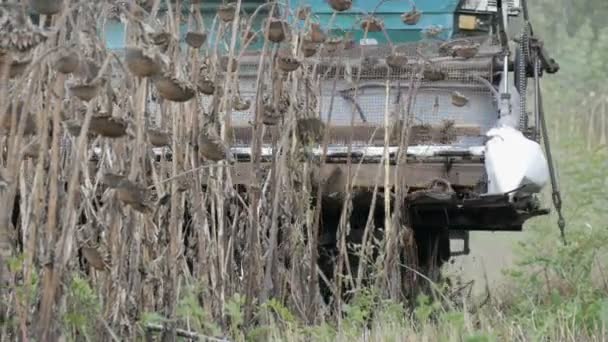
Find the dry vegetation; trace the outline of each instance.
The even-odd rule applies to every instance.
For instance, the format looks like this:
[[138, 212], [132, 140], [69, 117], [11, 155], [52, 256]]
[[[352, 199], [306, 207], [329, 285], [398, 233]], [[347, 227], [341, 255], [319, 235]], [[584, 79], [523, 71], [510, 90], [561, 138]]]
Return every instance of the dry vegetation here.
[[[457, 340], [476, 331], [498, 331], [499, 336], [525, 339], [532, 335], [519, 331], [525, 324], [495, 328], [502, 315], [468, 309], [466, 301], [455, 300], [441, 291], [432, 291], [435, 301], [420, 296], [416, 311], [406, 311], [397, 303], [413, 299], [412, 284], [427, 281], [409, 265], [399, 265], [404, 258], [399, 245], [411, 246], [411, 236], [392, 197], [372, 201], [384, 213], [384, 236], [372, 234], [374, 209], [364, 219], [365, 232], [356, 263], [346, 257], [347, 218], [352, 210], [350, 177], [338, 185], [349, 204], [336, 210], [341, 253], [334, 255], [337, 269], [333, 278], [324, 277], [318, 268], [321, 195], [333, 192], [313, 171], [325, 162], [308, 159], [307, 147], [320, 144], [327, 151], [329, 123], [320, 121], [316, 108], [320, 78], [314, 77], [316, 64], [307, 59], [323, 48], [338, 55], [349, 43], [329, 37], [310, 21], [306, 10], [267, 20], [261, 31], [252, 30], [253, 15], [244, 18], [240, 1], [221, 7], [212, 26], [203, 26], [200, 14], [192, 6], [185, 16], [179, 9], [182, 1], [162, 1], [169, 9], [163, 19], [155, 19], [161, 1], [122, 1], [30, 0], [34, 9], [42, 14], [39, 26], [31, 24], [20, 4], [0, 4], [0, 111], [2, 119], [0, 198], [0, 279], [2, 286], [0, 309], [0, 335], [3, 340], [124, 340], [211, 336], [316, 340], [349, 339], [366, 335], [379, 339], [403, 337]], [[231, 180], [234, 157], [230, 152], [232, 111], [252, 112], [252, 183], [236, 188]], [[238, 87], [239, 59], [249, 42], [264, 40], [258, 63], [255, 100], [241, 98]], [[119, 55], [105, 47], [101, 29], [110, 19], [126, 22], [126, 53]], [[411, 80], [409, 99], [405, 99], [399, 143], [402, 151], [407, 143], [409, 101], [415, 96], [416, 80]], [[260, 148], [269, 131], [274, 149], [269, 169], [262, 169]], [[382, 23], [371, 15], [362, 22], [364, 30], [383, 30]], [[417, 23], [421, 13], [414, 9], [402, 16], [405, 24]], [[319, 287], [336, 296], [329, 305], [324, 302]], [[298, 30], [290, 24], [297, 16], [305, 30]], [[394, 53], [391, 62], [401, 66], [404, 57]], [[397, 184], [395, 198], [400, 199], [407, 190]], [[348, 306], [342, 300], [346, 291], [355, 297]], [[188, 30], [181, 36], [178, 27], [186, 21]], [[557, 315], [570, 328], [569, 315]], [[272, 2], [262, 6], [268, 9], [281, 4]], [[332, 7], [350, 2], [335, 0]], [[381, 194], [382, 183], [372, 190]], [[331, 176], [327, 184], [337, 186]], [[245, 38], [245, 47], [236, 43]]]
[[[177, 327], [209, 332], [208, 322], [216, 322], [221, 331], [264, 323], [257, 308], [272, 297], [306, 322], [319, 323], [340, 307], [343, 290], [356, 290], [373, 283], [386, 297], [403, 301], [402, 283], [412, 280], [400, 274], [398, 240], [407, 238], [397, 210], [391, 215], [391, 198], [384, 198], [386, 240], [376, 241], [366, 232], [359, 258], [361, 265], [376, 264], [373, 268], [349, 264], [344, 249], [336, 257], [336, 277], [320, 277], [318, 237], [323, 181], [310, 176], [319, 165], [303, 153], [307, 146], [321, 143], [326, 148], [329, 136], [315, 109], [320, 78], [313, 77], [315, 65], [304, 58], [322, 47], [336, 54], [346, 47], [343, 40], [328, 40], [318, 26], [312, 25], [305, 10], [284, 18], [268, 18], [260, 31], [253, 31], [252, 21], [262, 7], [271, 11], [280, 3], [267, 3], [249, 17], [243, 17], [240, 1], [221, 6], [209, 32], [205, 31], [200, 13], [192, 7], [183, 15], [180, 1], [166, 1], [167, 14], [155, 20], [161, 1], [140, 2], [32, 0], [29, 8], [18, 3], [2, 3], [0, 21], [1, 82], [0, 107], [4, 132], [0, 224], [3, 336], [21, 339], [55, 340], [58, 336], [104, 340], [119, 336], [129, 340], [156, 329], [154, 325], [140, 325], [146, 314], [154, 313], [165, 318], [163, 338], [175, 336]], [[246, 191], [236, 191], [231, 179], [230, 126], [231, 112], [250, 109], [253, 114], [253, 171]], [[240, 97], [238, 85], [239, 61], [248, 43], [263, 38], [264, 42], [258, 61], [256, 103]], [[112, 19], [126, 23], [126, 51], [120, 56], [106, 48], [101, 28]], [[260, 149], [265, 130], [271, 132], [274, 151], [268, 171], [261, 168]], [[338, 210], [341, 247], [346, 247], [347, 224], [344, 219], [352, 208], [346, 206]], [[196, 324], [180, 313], [184, 297], [201, 312]], [[366, 30], [383, 31], [382, 23], [370, 15], [362, 24]], [[339, 299], [330, 306], [325, 305], [319, 291], [320, 285]], [[243, 319], [234, 323], [234, 298], [242, 298]], [[25, 12], [30, 9], [41, 14], [39, 26], [32, 24]], [[300, 31], [290, 25], [296, 14], [304, 24]], [[368, 258], [375, 243], [381, 246], [374, 259]], [[183, 38], [177, 28], [186, 21], [188, 30]], [[347, 182], [340, 190], [347, 188], [346, 199], [353, 195]], [[236, 44], [243, 36], [248, 40], [241, 47]], [[344, 6], [349, 1], [336, 1], [335, 6]]]

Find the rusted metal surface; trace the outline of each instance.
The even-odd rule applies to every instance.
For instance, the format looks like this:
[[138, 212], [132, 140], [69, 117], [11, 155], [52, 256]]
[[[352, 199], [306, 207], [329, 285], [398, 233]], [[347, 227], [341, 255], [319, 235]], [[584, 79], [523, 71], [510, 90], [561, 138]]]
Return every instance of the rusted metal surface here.
[[521, 231], [525, 221], [535, 216], [546, 215], [549, 211], [538, 206], [538, 200], [532, 197], [521, 199], [519, 204], [509, 200], [509, 196], [505, 194], [495, 195], [479, 195], [461, 199], [456, 193], [438, 193], [431, 191], [422, 191], [409, 195], [406, 201], [412, 225], [423, 225], [430, 228], [447, 228], [453, 230]]

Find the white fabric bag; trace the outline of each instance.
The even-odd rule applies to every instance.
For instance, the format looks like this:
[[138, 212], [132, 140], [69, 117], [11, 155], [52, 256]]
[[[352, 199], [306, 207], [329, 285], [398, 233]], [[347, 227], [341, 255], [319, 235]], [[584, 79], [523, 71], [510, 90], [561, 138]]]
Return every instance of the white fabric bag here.
[[488, 194], [500, 194], [514, 191], [528, 193], [538, 193], [549, 180], [548, 164], [541, 146], [536, 142], [526, 138], [521, 132], [514, 128], [507, 126], [490, 129], [486, 134], [490, 138], [485, 145], [485, 167], [488, 178]]

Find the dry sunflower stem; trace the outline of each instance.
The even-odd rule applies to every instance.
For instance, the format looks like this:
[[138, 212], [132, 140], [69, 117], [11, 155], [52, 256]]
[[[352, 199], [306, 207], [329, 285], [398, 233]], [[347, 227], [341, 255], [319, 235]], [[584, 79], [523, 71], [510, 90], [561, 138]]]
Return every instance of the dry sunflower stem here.
[[[174, 312], [189, 279], [200, 280], [200, 301], [213, 319], [222, 318], [227, 299], [238, 291], [254, 301], [276, 293], [257, 281], [256, 274], [265, 273], [290, 308], [305, 302], [303, 316], [319, 308], [315, 266], [315, 243], [301, 238], [300, 227], [314, 228], [315, 210], [303, 198], [311, 190], [308, 178], [296, 186], [291, 173], [307, 174], [318, 165], [317, 157], [303, 158], [313, 144], [315, 151], [328, 135], [328, 127], [318, 115], [325, 99], [325, 56], [312, 59], [324, 43], [325, 49], [338, 53], [355, 45], [352, 31], [330, 39], [312, 15], [309, 7], [268, 20], [269, 27], [252, 31], [253, 16], [234, 23], [242, 30], [232, 33], [231, 24], [237, 17], [235, 3], [223, 4], [208, 32], [193, 24], [189, 13], [186, 35], [180, 35], [184, 14], [175, 5], [185, 1], [123, 0], [117, 16], [127, 26], [125, 54], [119, 58], [98, 39], [107, 16], [96, 14], [107, 12], [108, 2], [62, 1], [77, 10], [78, 16], [52, 18], [52, 39], [19, 60], [26, 61], [56, 47], [51, 63], [39, 63], [41, 78], [31, 81], [34, 94], [32, 111], [46, 110], [51, 123], [25, 119], [26, 136], [14, 149], [33, 158], [19, 166], [24, 180], [45, 179], [24, 195], [22, 207], [39, 206], [43, 215], [33, 215], [31, 227], [45, 227], [48, 215], [49, 238], [65, 261], [76, 254], [98, 271], [110, 268], [101, 247], [76, 243], [82, 233], [112, 250], [112, 275], [90, 273], [89, 286], [103, 298], [100, 318], [122, 338], [132, 339], [141, 310], [165, 311], [168, 321], [164, 334], [171, 335], [175, 326], [187, 325]], [[41, 304], [51, 316], [64, 313], [62, 285], [81, 264], [71, 261], [40, 274], [53, 274], [56, 284], [45, 282]], [[251, 150], [251, 193], [241, 191], [239, 167], [228, 167], [221, 161], [235, 162], [228, 141], [241, 157], [241, 147]], [[339, 168], [331, 173], [322, 195], [344, 192], [346, 175]], [[253, 42], [261, 35], [265, 47], [255, 62], [242, 40]], [[395, 52], [385, 59], [390, 68], [402, 68], [408, 64], [406, 56]], [[307, 281], [290, 283], [297, 296], [288, 297], [278, 284], [305, 275]], [[382, 30], [384, 23], [369, 16], [364, 28], [375, 33]], [[334, 12], [351, 9], [352, 1], [331, 0]], [[287, 235], [273, 242], [270, 255], [266, 237], [279, 230]], [[31, 121], [34, 135], [38, 127], [50, 130], [38, 133], [50, 139], [44, 140], [27, 135]], [[249, 83], [251, 63], [259, 63], [256, 84]], [[63, 191], [63, 183], [55, 184], [54, 179], [68, 180], [69, 195], [52, 195]], [[267, 154], [269, 142], [273, 144], [272, 153], [280, 151], [272, 161]], [[258, 114], [253, 130], [243, 125]], [[288, 258], [312, 261], [287, 265]], [[103, 173], [107, 170], [130, 170], [126, 174]], [[257, 303], [244, 305], [245, 311], [255, 311]], [[251, 147], [241, 146], [251, 132]], [[99, 63], [112, 59], [110, 71]], [[26, 299], [14, 307], [30, 307]], [[377, 67], [379, 55], [368, 63]], [[16, 185], [7, 181], [5, 192]], [[67, 196], [71, 207], [61, 206]], [[248, 90], [241, 97], [239, 85]], [[254, 314], [244, 313], [249, 323]], [[229, 75], [242, 68], [242, 75]], [[65, 137], [63, 130], [78, 138]], [[51, 327], [56, 319], [45, 319]], [[24, 241], [41, 246], [40, 241]], [[277, 168], [264, 166], [274, 162]], [[160, 205], [171, 207], [158, 211]], [[251, 227], [260, 228], [253, 235]], [[121, 210], [126, 205], [134, 210]]]
[[[7, 110], [5, 114], [1, 120], [1, 126], [4, 134], [8, 134], [12, 128], [13, 112], [13, 103], [10, 103]], [[24, 126], [24, 135], [35, 135], [37, 131], [36, 121], [33, 114], [28, 113], [25, 119]], [[18, 125], [21, 118], [23, 114], [24, 103], [20, 101], [17, 105], [15, 113], [15, 121]]]
[[219, 61], [219, 65], [222, 71], [227, 72], [228, 72], [228, 69], [230, 61], [232, 61], [231, 64], [230, 68], [231, 72], [236, 72], [238, 68], [238, 61], [234, 58], [229, 57], [231, 56], [222, 56]]
[[[21, 77], [26, 69], [30, 65], [31, 61], [30, 59], [13, 59], [11, 63], [9, 68], [10, 70], [9, 74], [9, 78], [14, 78]], [[1, 62], [0, 64], [0, 68], [4, 67], [3, 66]]]
[[255, 44], [258, 40], [258, 35], [256, 32], [249, 30], [247, 30], [242, 33], [242, 39], [244, 42], [248, 42], [251, 44]]
[[344, 173], [340, 167], [334, 167], [329, 175], [323, 182], [323, 192], [331, 196], [334, 196], [341, 193], [345, 190], [347, 182], [347, 177]]

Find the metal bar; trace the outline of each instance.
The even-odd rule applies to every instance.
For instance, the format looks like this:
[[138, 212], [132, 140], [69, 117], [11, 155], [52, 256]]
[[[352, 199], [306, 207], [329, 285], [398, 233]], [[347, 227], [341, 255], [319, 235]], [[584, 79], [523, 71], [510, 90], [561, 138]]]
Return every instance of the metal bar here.
[[[539, 88], [537, 88], [538, 94], [538, 103], [539, 115], [541, 126], [542, 138], [544, 143], [545, 151], [547, 158], [552, 188], [552, 197], [554, 205], [558, 215], [558, 227], [559, 227], [562, 240], [565, 245], [567, 242], [565, 236], [565, 220], [561, 212], [562, 206], [562, 201], [561, 196], [557, 182], [556, 176], [550, 144], [548, 132], [544, 115], [544, 111], [542, 101], [542, 95]], [[535, 72], [539, 72], [540, 64], [538, 55], [535, 60]]]
[[509, 94], [509, 76], [508, 78], [509, 72], [509, 55], [508, 51], [505, 51], [505, 55], [503, 58], [503, 74], [502, 76], [505, 80], [503, 90], [503, 94]]
[[539, 74], [540, 62], [537, 57], [535, 61], [534, 70], [534, 101], [535, 105], [534, 114], [535, 125], [534, 132], [534, 141], [540, 141], [540, 102], [539, 97], [540, 89]]
[[357, 102], [355, 98], [346, 92], [342, 91], [339, 92], [340, 97], [354, 105], [355, 108], [362, 122], [368, 122], [367, 118], [358, 102]]
[[[330, 141], [330, 145], [345, 145], [352, 131], [354, 141], [359, 142], [368, 142], [372, 137], [371, 146], [383, 145], [383, 141], [385, 133], [384, 128], [364, 123], [356, 125], [352, 128], [346, 125], [340, 125], [332, 126]], [[431, 125], [423, 126], [417, 125], [412, 128], [410, 136], [410, 145], [422, 145], [441, 144], [442, 131], [445, 127], [441, 125]], [[457, 137], [483, 137], [483, 129], [478, 125], [472, 125], [456, 124], [451, 129], [452, 137], [443, 141], [448, 144], [457, 140]], [[250, 126], [244, 126], [239, 124], [231, 127], [231, 131], [232, 139], [238, 143], [235, 147], [249, 143], [252, 139], [252, 131]], [[269, 143], [272, 135], [272, 130], [269, 129], [263, 139], [265, 143]], [[272, 129], [277, 130], [274, 126]]]
[[503, 87], [500, 98], [500, 117], [502, 118], [509, 115], [511, 112], [510, 103], [511, 95], [509, 92], [509, 58], [510, 52], [508, 44], [508, 7], [500, 0], [497, 3], [502, 18], [500, 22], [499, 32], [503, 49], [503, 70], [502, 75]]
[[[402, 165], [398, 167], [394, 165], [389, 166], [390, 170], [388, 183], [390, 187], [396, 184], [394, 174], [397, 167], [398, 175], [402, 180], [402, 184], [406, 184], [411, 187], [425, 188], [431, 180], [438, 178], [446, 179], [452, 184], [456, 186], [469, 187], [474, 187], [482, 176], [485, 170], [483, 163], [472, 163], [452, 164], [450, 171], [446, 170], [445, 163], [410, 163], [412, 164]], [[372, 164], [363, 164], [354, 167], [355, 170], [359, 168], [356, 178], [353, 178], [352, 183], [354, 187], [373, 187], [378, 182], [378, 184], [384, 184], [384, 172], [381, 172], [380, 179], [377, 178], [378, 169], [378, 165], [374, 163]], [[239, 162], [234, 165], [232, 169], [233, 184], [249, 184], [251, 180], [251, 163], [247, 162]], [[343, 175], [347, 174], [346, 164], [325, 164], [312, 175], [315, 179], [320, 180], [325, 179], [334, 172], [334, 168], [340, 168]], [[269, 163], [261, 163], [263, 168], [268, 167]]]

